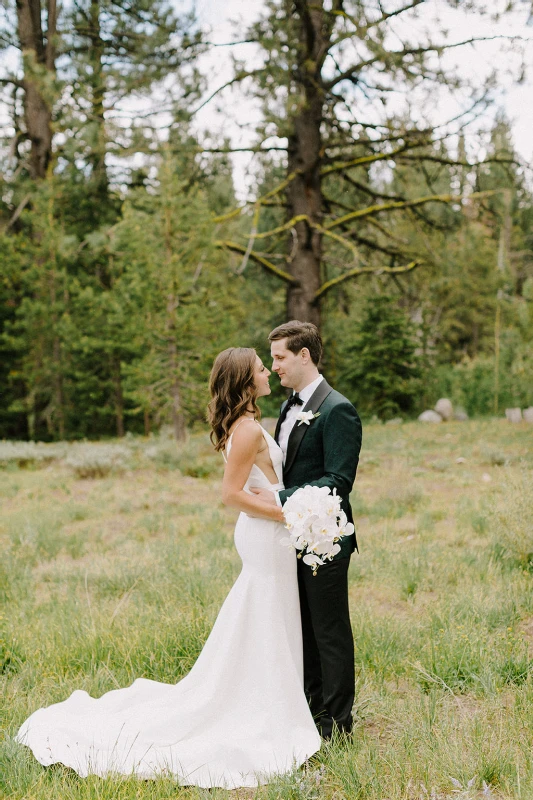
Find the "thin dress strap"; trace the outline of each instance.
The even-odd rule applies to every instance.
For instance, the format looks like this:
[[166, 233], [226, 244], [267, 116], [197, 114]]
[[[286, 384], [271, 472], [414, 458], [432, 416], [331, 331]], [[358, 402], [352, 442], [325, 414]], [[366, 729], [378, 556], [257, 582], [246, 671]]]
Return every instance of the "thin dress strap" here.
[[[231, 440], [236, 429], [239, 427], [242, 422], [248, 421], [252, 422], [256, 422], [258, 421], [253, 418], [251, 418], [243, 417], [237, 424], [228, 438], [226, 445], [225, 451], [227, 450], [229, 445], [231, 444]], [[225, 454], [225, 452], [222, 453], [224, 461], [227, 463], [227, 458]]]

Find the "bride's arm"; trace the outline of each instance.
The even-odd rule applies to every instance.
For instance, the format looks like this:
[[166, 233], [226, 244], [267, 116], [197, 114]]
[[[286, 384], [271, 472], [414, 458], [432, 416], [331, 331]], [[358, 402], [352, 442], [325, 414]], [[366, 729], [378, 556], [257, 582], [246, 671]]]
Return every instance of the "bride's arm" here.
[[243, 488], [249, 475], [260, 447], [264, 439], [258, 424], [243, 424], [233, 433], [231, 448], [227, 459], [222, 486], [222, 499], [223, 503], [253, 516], [284, 522], [282, 509], [248, 493]]

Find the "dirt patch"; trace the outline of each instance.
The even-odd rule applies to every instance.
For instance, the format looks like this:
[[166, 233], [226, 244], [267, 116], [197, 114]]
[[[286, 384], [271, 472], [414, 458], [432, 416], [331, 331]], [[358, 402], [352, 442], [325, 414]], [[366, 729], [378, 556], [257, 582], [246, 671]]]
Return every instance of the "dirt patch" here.
[[407, 620], [416, 615], [413, 605], [397, 597], [396, 590], [380, 589], [360, 585], [350, 587], [349, 596], [354, 608], [360, 608], [364, 607], [375, 613], [378, 617], [389, 616], [393, 616], [396, 618]]

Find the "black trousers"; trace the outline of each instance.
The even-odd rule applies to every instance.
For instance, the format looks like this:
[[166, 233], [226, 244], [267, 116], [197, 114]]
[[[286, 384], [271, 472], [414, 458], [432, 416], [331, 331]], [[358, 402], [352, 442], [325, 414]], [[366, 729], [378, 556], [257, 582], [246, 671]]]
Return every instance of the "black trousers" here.
[[315, 577], [309, 566], [298, 560], [298, 577], [302, 622], [304, 666], [304, 688], [313, 715], [321, 735], [326, 738], [330, 737], [335, 726], [341, 731], [350, 732], [352, 725], [352, 711], [355, 690], [354, 645], [349, 613], [347, 576], [350, 557], [333, 561], [320, 566]]

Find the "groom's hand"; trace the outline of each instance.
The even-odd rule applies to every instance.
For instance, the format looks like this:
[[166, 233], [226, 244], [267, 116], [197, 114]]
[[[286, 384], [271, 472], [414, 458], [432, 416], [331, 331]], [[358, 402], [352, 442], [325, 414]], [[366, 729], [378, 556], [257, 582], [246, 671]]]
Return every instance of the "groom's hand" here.
[[273, 505], [277, 505], [276, 500], [275, 494], [271, 491], [265, 488], [257, 487], [249, 487], [251, 492], [256, 495], [260, 497], [263, 501]]

